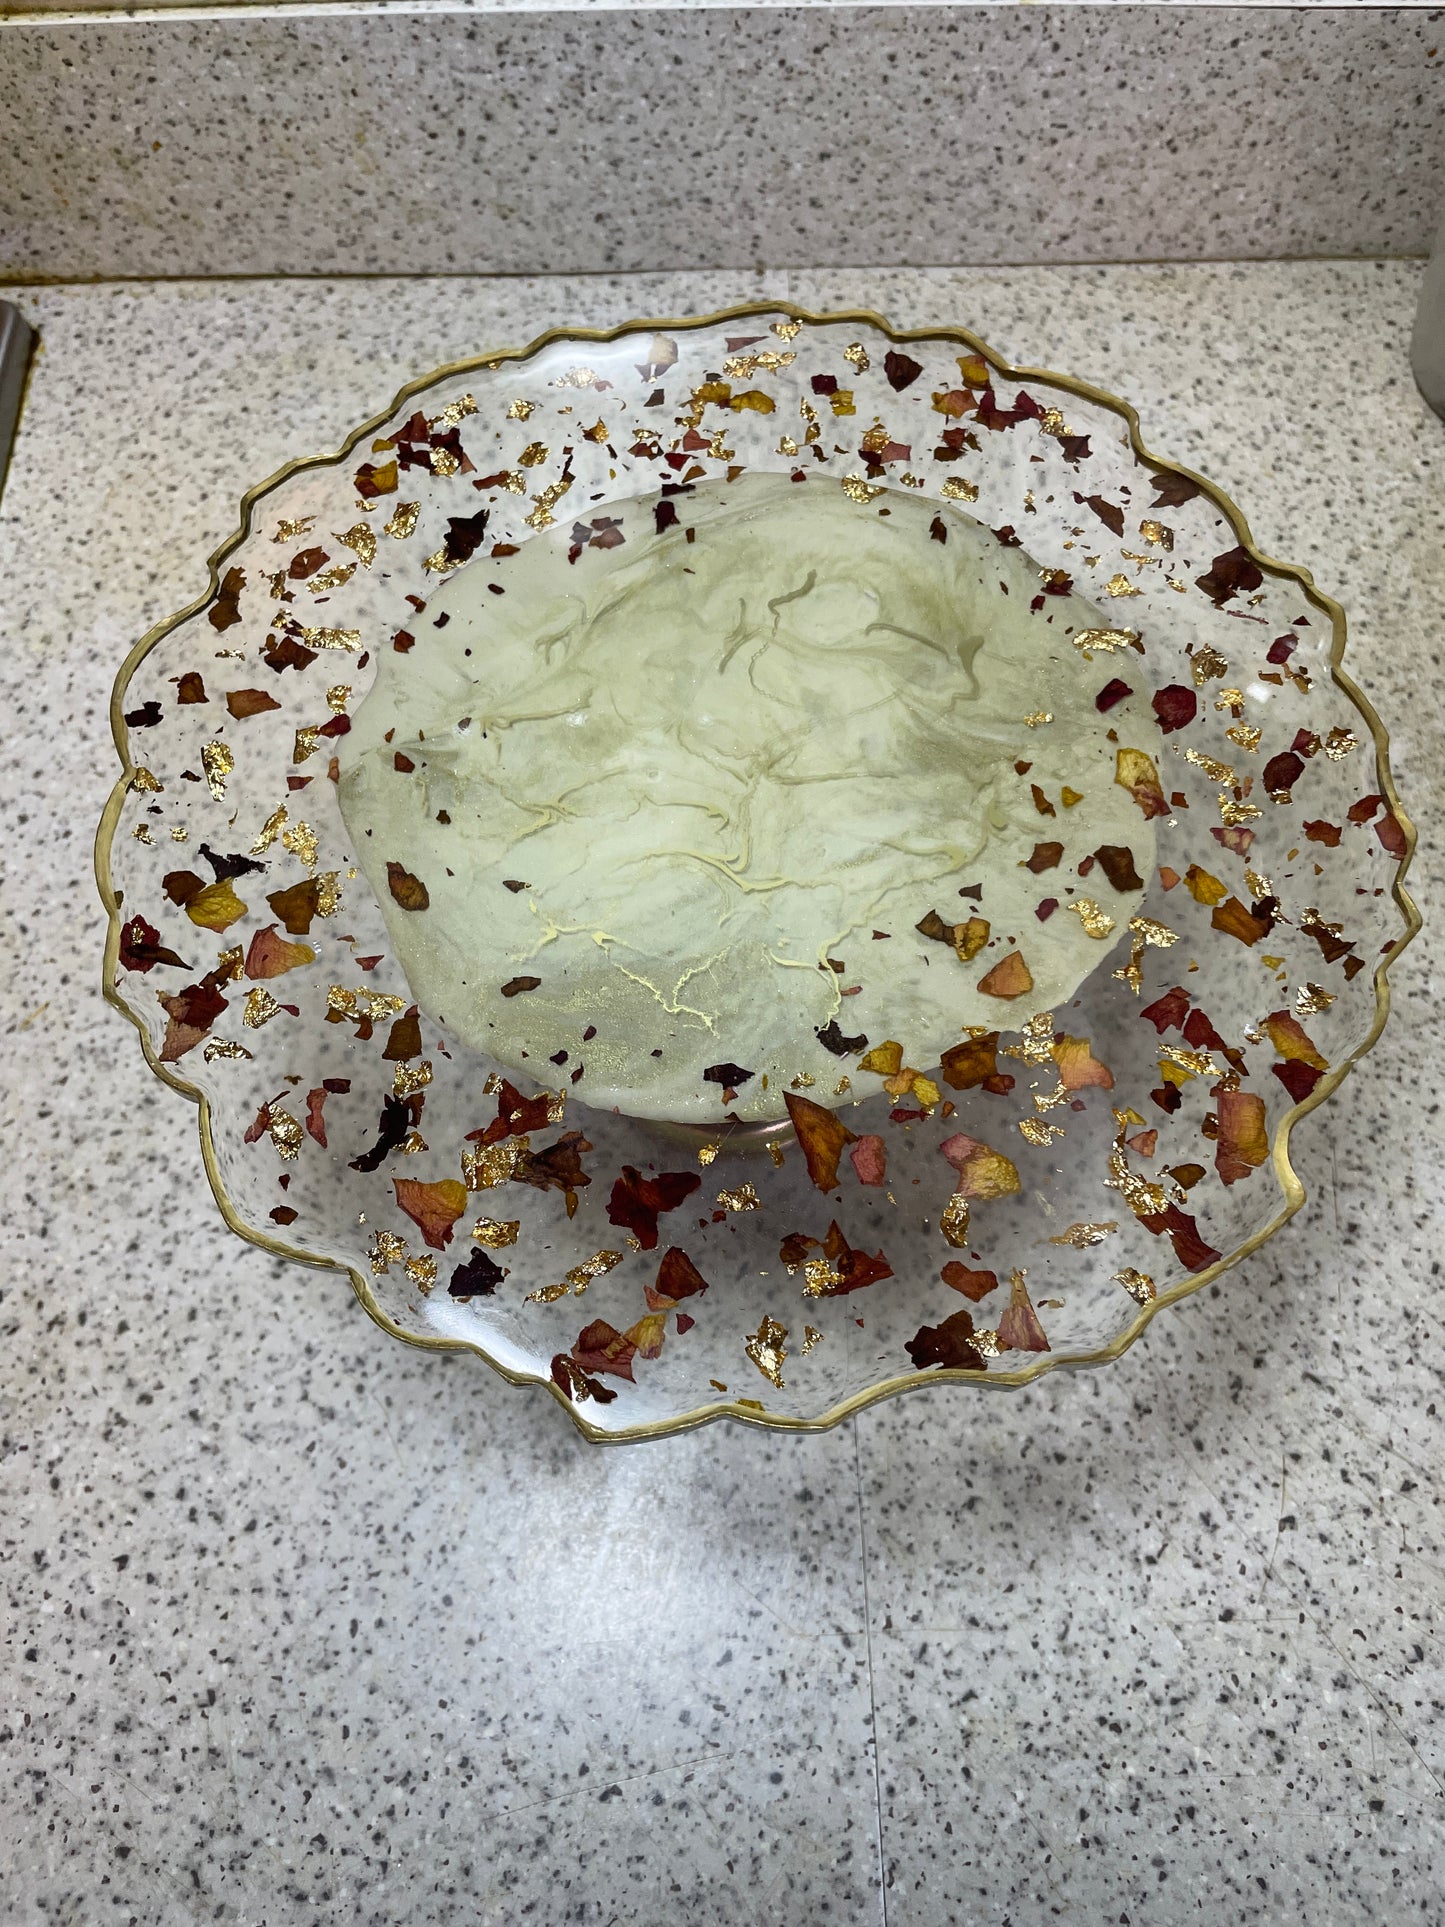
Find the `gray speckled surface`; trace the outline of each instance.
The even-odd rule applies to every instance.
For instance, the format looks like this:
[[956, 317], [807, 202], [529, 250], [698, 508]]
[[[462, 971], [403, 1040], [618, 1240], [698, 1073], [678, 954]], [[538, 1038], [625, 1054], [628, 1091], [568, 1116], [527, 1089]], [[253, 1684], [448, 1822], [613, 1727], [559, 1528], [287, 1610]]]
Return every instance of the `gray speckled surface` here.
[[45, 339], [0, 516], [0, 682], [13, 748], [4, 770], [5, 1265], [0, 1277], [1, 1917], [18, 1922], [467, 1924], [968, 1923], [1437, 1922], [1444, 1800], [1439, 1222], [1445, 1129], [1433, 1087], [1440, 938], [1431, 924], [1396, 970], [1397, 1017], [1373, 1055], [1294, 1139], [1314, 1200], [1271, 1248], [1170, 1314], [1116, 1367], [989, 1399], [924, 1395], [877, 1408], [830, 1436], [784, 1440], [717, 1428], [647, 1448], [586, 1448], [549, 1401], [509, 1391], [474, 1361], [411, 1353], [373, 1330], [337, 1278], [284, 1267], [224, 1233], [203, 1190], [191, 1108], [149, 1078], [129, 1028], [98, 999], [101, 918], [88, 871], [90, 835], [112, 772], [103, 714], [111, 671], [134, 636], [194, 593], [243, 487], [289, 455], [328, 444], [427, 364], [571, 319], [592, 323], [782, 291], [803, 302], [872, 302], [902, 322], [966, 321], [1005, 352], [1101, 381], [1138, 403], [1150, 442], [1234, 489], [1267, 549], [1310, 564], [1353, 614], [1353, 667], [1395, 728], [1401, 786], [1426, 835], [1413, 881], [1430, 917], [1440, 879], [1440, 609], [1445, 600], [1445, 431], [1413, 392], [1404, 361], [1416, 267], [1367, 263], [572, 281], [118, 287], [21, 292]]
[[1438, 10], [890, 6], [393, 14], [255, 13], [6, 27], [0, 125], [7, 208], [0, 273], [37, 278], [264, 273], [519, 273], [751, 267], [760, 263], [1058, 261], [1426, 252], [1436, 215], [1445, 120], [1445, 35]]

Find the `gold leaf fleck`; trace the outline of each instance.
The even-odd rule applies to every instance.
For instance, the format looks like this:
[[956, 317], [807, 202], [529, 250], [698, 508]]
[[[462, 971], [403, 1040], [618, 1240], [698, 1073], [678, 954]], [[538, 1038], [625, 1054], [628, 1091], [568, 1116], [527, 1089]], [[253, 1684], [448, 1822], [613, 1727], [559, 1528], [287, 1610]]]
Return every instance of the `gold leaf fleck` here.
[[966, 1248], [971, 1212], [970, 1200], [961, 1192], [955, 1191], [950, 1197], [939, 1220], [940, 1231], [947, 1242], [955, 1248]]
[[351, 550], [365, 567], [371, 567], [377, 551], [377, 538], [374, 530], [368, 523], [358, 522], [345, 532], [333, 532], [334, 539]]
[[1262, 737], [1261, 727], [1246, 724], [1241, 722], [1233, 725], [1226, 730], [1227, 737], [1246, 752], [1253, 753], [1257, 751]]
[[448, 429], [456, 426], [463, 419], [477, 412], [477, 404], [472, 394], [466, 393], [447, 404], [437, 416], [429, 419], [428, 425], [431, 430]]
[[1203, 687], [1208, 681], [1221, 679], [1229, 673], [1229, 664], [1212, 646], [1206, 645], [1195, 650], [1191, 660], [1192, 674], [1196, 687]]
[[549, 451], [546, 445], [539, 441], [534, 441], [524, 449], [518, 459], [522, 467], [533, 467], [545, 463], [548, 458]]
[[137, 841], [145, 845], [153, 846], [154, 838], [150, 826], [144, 823], [140, 823], [133, 828], [131, 835]]
[[233, 772], [235, 765], [234, 754], [228, 745], [220, 741], [210, 741], [202, 745], [201, 759], [208, 787], [213, 798], [219, 801], [224, 797], [227, 777]]
[[405, 1098], [424, 1088], [432, 1082], [433, 1068], [430, 1061], [423, 1060], [414, 1067], [398, 1062], [394, 1070], [393, 1095], [399, 1098]]
[[309, 870], [314, 870], [318, 852], [318, 840], [315, 832], [306, 822], [301, 821], [282, 832], [281, 840], [283, 847], [298, 858]]
[[803, 1292], [805, 1297], [816, 1297], [831, 1293], [841, 1281], [841, 1273], [827, 1259], [819, 1258], [806, 1261], [803, 1267], [805, 1281]]
[[522, 1158], [530, 1149], [530, 1139], [525, 1136], [513, 1136], [498, 1142], [465, 1148], [461, 1154], [461, 1168], [467, 1188], [472, 1191], [491, 1188], [510, 1179]]
[[1092, 1222], [1080, 1221], [1069, 1225], [1063, 1233], [1051, 1237], [1049, 1243], [1080, 1250], [1096, 1246], [1118, 1230], [1117, 1221], [1102, 1221]]
[[288, 821], [287, 807], [283, 804], [277, 807], [266, 820], [256, 840], [251, 847], [251, 855], [262, 855], [275, 840]]
[[978, 486], [962, 477], [948, 477], [941, 485], [940, 492], [942, 497], [952, 500], [964, 500], [972, 503], [977, 501], [979, 492]]
[[824, 1334], [810, 1325], [805, 1325], [804, 1340], [801, 1350], [801, 1355], [806, 1356], [824, 1339]]
[[337, 714], [345, 713], [352, 691], [351, 685], [337, 684], [330, 687], [326, 692], [327, 707]]
[[756, 1332], [746, 1338], [744, 1348], [749, 1358], [761, 1373], [778, 1389], [784, 1389], [782, 1367], [786, 1357], [785, 1342], [788, 1335], [787, 1328], [765, 1313]]
[[1125, 1267], [1112, 1276], [1141, 1306], [1151, 1303], [1157, 1294], [1153, 1278], [1148, 1274], [1132, 1267]]
[[370, 1267], [374, 1276], [386, 1275], [389, 1271], [391, 1264], [404, 1259], [407, 1249], [406, 1239], [389, 1230], [378, 1230], [374, 1235], [370, 1258]]
[[420, 514], [420, 505], [416, 502], [399, 502], [389, 520], [384, 526], [384, 533], [390, 537], [400, 540], [410, 537], [416, 529]]
[[252, 1059], [253, 1054], [242, 1045], [234, 1040], [212, 1037], [207, 1040], [202, 1051], [203, 1059], [207, 1064], [219, 1060]]
[[746, 1182], [734, 1188], [721, 1190], [717, 1195], [717, 1203], [727, 1210], [735, 1212], [753, 1211], [761, 1208], [761, 1201], [752, 1182]]
[[350, 630], [333, 627], [309, 627], [302, 625], [300, 629], [301, 638], [308, 647], [319, 650], [359, 651], [361, 646], [361, 635], [359, 630]]
[[1108, 579], [1104, 585], [1106, 593], [1114, 598], [1137, 596], [1143, 592], [1122, 573], [1116, 573]]
[[1018, 1128], [1022, 1136], [1030, 1143], [1036, 1146], [1045, 1146], [1066, 1134], [1062, 1125], [1048, 1123], [1037, 1117], [1019, 1119]]
[[1073, 645], [1087, 657], [1094, 650], [1110, 653], [1126, 647], [1143, 653], [1139, 633], [1125, 629], [1103, 628], [1093, 628], [1078, 632], [1072, 637]]
[[849, 475], [842, 478], [841, 486], [844, 493], [853, 501], [860, 504], [868, 504], [886, 491], [882, 486], [870, 485], [857, 475]]
[[294, 519], [283, 519], [278, 523], [277, 530], [271, 539], [275, 544], [282, 544], [299, 536], [308, 534], [317, 517], [313, 514]]
[[278, 1013], [280, 1005], [271, 993], [262, 986], [257, 986], [248, 993], [243, 1012], [243, 1022], [247, 1027], [255, 1029], [261, 1027]]
[[843, 359], [856, 369], [858, 373], [866, 372], [871, 365], [869, 356], [862, 343], [855, 342], [847, 346], [843, 351]]
[[1172, 551], [1174, 544], [1174, 533], [1172, 528], [1153, 518], [1144, 518], [1140, 524], [1140, 533], [1146, 544], [1160, 548], [1166, 551]]
[[1093, 898], [1083, 897], [1069, 904], [1068, 909], [1078, 916], [1086, 934], [1093, 938], [1101, 940], [1111, 936], [1116, 926], [1114, 920]]
[[1334, 994], [1315, 984], [1307, 982], [1296, 994], [1295, 1007], [1297, 1013], [1301, 1018], [1329, 1009], [1336, 999]]
[[520, 1229], [520, 1221], [502, 1221], [485, 1216], [478, 1219], [472, 1229], [471, 1236], [474, 1241], [489, 1249], [500, 1249], [514, 1245], [517, 1241]]
[[535, 404], [522, 398], [513, 400], [506, 412], [507, 419], [525, 421], [529, 419], [534, 412]]
[[1051, 724], [1054, 719], [1052, 712], [1045, 710], [1039, 710], [1026, 715], [1023, 719], [1024, 725], [1032, 729], [1044, 725]]

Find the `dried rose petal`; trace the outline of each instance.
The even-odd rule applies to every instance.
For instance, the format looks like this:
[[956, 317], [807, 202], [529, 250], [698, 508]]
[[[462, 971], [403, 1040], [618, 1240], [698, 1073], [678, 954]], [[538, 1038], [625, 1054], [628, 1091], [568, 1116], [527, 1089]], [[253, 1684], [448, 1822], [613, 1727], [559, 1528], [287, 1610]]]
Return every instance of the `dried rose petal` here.
[[706, 1291], [709, 1285], [686, 1252], [677, 1247], [669, 1247], [664, 1253], [660, 1262], [655, 1287], [646, 1287], [645, 1294], [649, 1307], [653, 1311], [670, 1309], [681, 1300]]
[[983, 994], [1007, 1000], [1027, 994], [1033, 987], [1033, 979], [1022, 953], [1012, 949], [978, 981], [978, 989]]
[[1021, 1184], [1017, 1167], [1005, 1154], [964, 1133], [958, 1133], [943, 1141], [938, 1148], [958, 1172], [957, 1190], [970, 1201], [988, 1201], [1019, 1192]]
[[1187, 685], [1174, 684], [1159, 690], [1153, 695], [1151, 702], [1162, 732], [1167, 735], [1192, 723], [1198, 712], [1198, 698], [1195, 690]]
[[859, 1182], [867, 1186], [882, 1186], [886, 1181], [887, 1157], [885, 1140], [880, 1136], [869, 1134], [858, 1137], [848, 1153]]
[[1269, 1150], [1265, 1103], [1259, 1095], [1241, 1090], [1221, 1090], [1217, 1099], [1218, 1135], [1215, 1154], [1216, 1167], [1223, 1182], [1232, 1186], [1268, 1160]]
[[997, 1074], [997, 1052], [1001, 1035], [997, 1031], [958, 1044], [943, 1053], [940, 1069], [944, 1079], [952, 1088], [964, 1090], [980, 1086], [989, 1078]]
[[660, 1173], [656, 1178], [645, 1177], [637, 1168], [626, 1164], [613, 1186], [607, 1209], [608, 1221], [633, 1232], [643, 1249], [654, 1249], [658, 1243], [658, 1215], [675, 1209], [700, 1187], [701, 1180], [695, 1172]]
[[1090, 1088], [1113, 1089], [1115, 1080], [1110, 1069], [1093, 1055], [1088, 1039], [1064, 1035], [1050, 1047], [1065, 1089], [1072, 1092]]
[[854, 1141], [854, 1136], [834, 1112], [796, 1093], [787, 1092], [785, 1102], [812, 1181], [821, 1190], [826, 1192], [836, 1188], [838, 1160], [845, 1146]]
[[411, 912], [425, 911], [429, 906], [429, 894], [424, 883], [395, 861], [388, 861], [386, 866], [389, 891], [395, 901], [404, 909]]
[[119, 961], [124, 968], [146, 974], [159, 963], [184, 969], [190, 967], [175, 952], [159, 943], [159, 930], [138, 913], [121, 926], [119, 944]]
[[571, 1356], [583, 1373], [613, 1375], [632, 1382], [634, 1378], [632, 1364], [637, 1348], [633, 1341], [604, 1320], [596, 1319], [583, 1328], [573, 1346]]
[[1252, 591], [1260, 586], [1263, 579], [1261, 572], [1245, 549], [1238, 545], [1233, 549], [1215, 557], [1211, 569], [1196, 579], [1196, 583], [1210, 598], [1218, 608], [1241, 592]]
[[1161, 1036], [1166, 1029], [1179, 1027], [1187, 1016], [1190, 1003], [1189, 995], [1182, 987], [1174, 986], [1154, 1003], [1141, 1010], [1139, 1016], [1152, 1023]]
[[456, 1268], [448, 1285], [448, 1296], [466, 1303], [479, 1296], [492, 1296], [506, 1274], [482, 1247], [477, 1247], [462, 1264]]
[[1251, 909], [1234, 896], [1229, 896], [1225, 902], [1214, 907], [1210, 926], [1235, 937], [1251, 947], [1268, 932], [1270, 925], [1254, 915]]
[[997, 1288], [998, 1282], [996, 1274], [990, 1270], [975, 1270], [967, 1267], [959, 1261], [953, 1260], [944, 1264], [940, 1275], [945, 1283], [975, 1303], [979, 1302]]
[[905, 1346], [916, 1369], [922, 1370], [931, 1366], [980, 1370], [986, 1369], [984, 1357], [973, 1341], [974, 1329], [972, 1314], [961, 1309], [935, 1327], [923, 1326]]
[[427, 1244], [436, 1250], [444, 1249], [451, 1239], [453, 1226], [466, 1209], [468, 1194], [464, 1184], [455, 1179], [424, 1182], [406, 1179], [392, 1179], [398, 1205], [419, 1227]]
[[1051, 1348], [1027, 1291], [1023, 1272], [1017, 1269], [1012, 1272], [1010, 1304], [1000, 1319], [998, 1326], [998, 1339], [1004, 1349], [1046, 1353]]
[[256, 932], [252, 937], [245, 959], [245, 972], [248, 978], [259, 981], [274, 978], [291, 970], [315, 962], [316, 953], [308, 944], [288, 943], [271, 924]]
[[1126, 846], [1101, 845], [1092, 853], [1105, 873], [1112, 888], [1119, 892], [1142, 890], [1143, 882], [1137, 872], [1132, 851]]
[[1156, 765], [1148, 754], [1138, 749], [1120, 746], [1116, 755], [1116, 784], [1129, 792], [1147, 820], [1169, 814], [1169, 808], [1162, 791]]

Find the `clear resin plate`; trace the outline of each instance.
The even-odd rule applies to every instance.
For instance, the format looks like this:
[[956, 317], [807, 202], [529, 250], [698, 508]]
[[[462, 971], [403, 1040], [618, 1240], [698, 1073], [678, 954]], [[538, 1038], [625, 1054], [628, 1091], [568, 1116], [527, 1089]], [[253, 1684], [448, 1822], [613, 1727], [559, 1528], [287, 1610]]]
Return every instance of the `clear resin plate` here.
[[[124, 770], [99, 829], [97, 874], [110, 915], [105, 992], [136, 1023], [151, 1067], [200, 1104], [202, 1157], [227, 1222], [267, 1250], [345, 1272], [376, 1322], [408, 1342], [476, 1350], [513, 1383], [546, 1386], [590, 1438], [639, 1439], [723, 1416], [784, 1427], [822, 1427], [875, 1398], [931, 1382], [1020, 1386], [1051, 1367], [1117, 1359], [1156, 1312], [1259, 1246], [1304, 1200], [1287, 1151], [1292, 1121], [1330, 1095], [1385, 1022], [1388, 965], [1418, 924], [1400, 880], [1414, 841], [1389, 779], [1383, 727], [1340, 668], [1345, 621], [1305, 573], [1258, 555], [1233, 504], [1201, 478], [1144, 452], [1128, 406], [1065, 377], [1009, 367], [964, 330], [898, 332], [868, 313], [818, 316], [771, 306], [595, 333], [568, 331], [426, 376], [334, 455], [296, 463], [249, 494], [203, 599], [141, 640], [119, 673], [111, 713]], [[443, 1022], [397, 961], [400, 920], [435, 908], [412, 867], [361, 861], [337, 798], [373, 680], [404, 697], [463, 587], [506, 592], [529, 542], [552, 544], [561, 568], [679, 566], [693, 520], [698, 570], [713, 552], [705, 503], [769, 475], [782, 518], [805, 501], [928, 529], [923, 543], [993, 555], [1011, 615], [1049, 625], [1074, 686], [1088, 678], [1092, 751], [1074, 789], [1049, 759], [1050, 710], [1019, 715], [1016, 770], [1038, 818], [1031, 855], [979, 861], [855, 940], [816, 960], [834, 1016], [775, 1035], [756, 1020], [741, 1059], [721, 1034], [677, 1120], [620, 1106], [597, 1025], [546, 1037], [536, 931], [553, 912], [521, 861], [484, 933], [496, 986], [497, 1055], [476, 1048], [491, 1019]], [[869, 989], [883, 938], [959, 1019], [944, 1048], [907, 1001]], [[849, 808], [890, 770], [867, 729], [848, 736]], [[1049, 945], [1088, 937], [1082, 980], [1047, 998]], [[950, 780], [941, 778], [905, 849], [951, 834]], [[924, 727], [957, 700], [948, 666], [908, 694]], [[1127, 846], [1080, 831], [1095, 803], [1138, 825]], [[690, 927], [660, 918], [659, 950], [686, 972]], [[825, 682], [798, 745], [840, 726]], [[812, 874], [795, 879], [794, 926]]]

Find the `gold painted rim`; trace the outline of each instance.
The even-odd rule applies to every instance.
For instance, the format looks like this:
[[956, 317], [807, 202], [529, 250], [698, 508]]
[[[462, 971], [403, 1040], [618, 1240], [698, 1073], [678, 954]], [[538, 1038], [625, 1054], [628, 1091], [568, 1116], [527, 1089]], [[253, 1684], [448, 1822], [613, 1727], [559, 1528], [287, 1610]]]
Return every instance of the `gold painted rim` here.
[[[448, 363], [402, 386], [388, 407], [354, 430], [334, 453], [291, 461], [242, 496], [240, 526], [208, 558], [209, 580], [203, 595], [147, 632], [131, 649], [118, 671], [110, 702], [111, 731], [123, 770], [102, 812], [95, 843], [95, 877], [107, 917], [102, 995], [137, 1027], [147, 1065], [161, 1081], [197, 1104], [203, 1165], [222, 1217], [236, 1234], [272, 1254], [317, 1268], [345, 1271], [364, 1310], [389, 1336], [423, 1350], [475, 1353], [513, 1386], [544, 1386], [589, 1441], [610, 1444], [665, 1437], [726, 1418], [772, 1431], [824, 1432], [874, 1403], [907, 1391], [954, 1381], [990, 1388], [1022, 1387], [1052, 1370], [1093, 1368], [1115, 1361], [1131, 1347], [1160, 1309], [1196, 1292], [1261, 1247], [1301, 1208], [1308, 1194], [1288, 1155], [1293, 1125], [1329, 1098], [1356, 1064], [1377, 1043], [1390, 1011], [1389, 969], [1422, 926], [1420, 913], [1402, 883], [1418, 843], [1416, 828], [1401, 806], [1389, 765], [1389, 734], [1372, 704], [1343, 668], [1347, 621], [1339, 604], [1318, 590], [1308, 569], [1269, 558], [1256, 547], [1244, 514], [1225, 492], [1186, 466], [1153, 455], [1143, 444], [1138, 416], [1132, 405], [1091, 384], [1044, 369], [1015, 367], [967, 329], [943, 327], [900, 330], [869, 309], [814, 313], [781, 300], [735, 305], [704, 316], [632, 320], [608, 329], [552, 328], [519, 349], [501, 350]], [[1109, 1345], [1087, 1353], [1041, 1355], [1020, 1370], [993, 1373], [953, 1368], [899, 1375], [854, 1394], [815, 1419], [772, 1414], [734, 1398], [665, 1420], [613, 1430], [598, 1427], [548, 1376], [514, 1371], [494, 1359], [475, 1341], [416, 1335], [395, 1324], [378, 1305], [367, 1278], [350, 1266], [302, 1250], [242, 1222], [224, 1188], [215, 1153], [207, 1094], [160, 1063], [138, 1018], [114, 988], [121, 920], [110, 871], [113, 838], [135, 769], [127, 757], [123, 710], [128, 685], [138, 665], [171, 631], [210, 604], [226, 560], [250, 532], [254, 510], [274, 489], [303, 469], [338, 465], [410, 398], [440, 381], [528, 358], [558, 341], [611, 342], [634, 332], [683, 332], [764, 315], [782, 315], [807, 325], [851, 325], [873, 328], [895, 344], [941, 340], [963, 344], [1008, 380], [1044, 383], [1111, 410], [1124, 421], [1137, 460], [1192, 481], [1224, 513], [1243, 548], [1263, 571], [1297, 581], [1306, 599], [1332, 623], [1331, 678], [1361, 716], [1375, 744], [1378, 787], [1402, 830], [1406, 847], [1390, 887], [1405, 928], [1373, 972], [1377, 1006], [1369, 1031], [1355, 1051], [1323, 1076], [1308, 1097], [1285, 1112], [1275, 1127], [1270, 1156], [1283, 1199], [1276, 1216], [1228, 1256], [1160, 1291]]]

